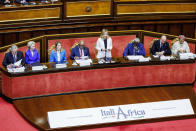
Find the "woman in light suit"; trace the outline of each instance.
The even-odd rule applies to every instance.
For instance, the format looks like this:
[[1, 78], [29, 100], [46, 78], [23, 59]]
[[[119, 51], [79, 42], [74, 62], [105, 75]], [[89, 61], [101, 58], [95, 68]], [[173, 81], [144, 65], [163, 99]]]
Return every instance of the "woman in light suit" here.
[[113, 58], [112, 57], [111, 53], [112, 47], [112, 40], [110, 36], [108, 35], [108, 31], [107, 29], [103, 29], [101, 34], [97, 41], [96, 48], [98, 52], [97, 56], [95, 56], [99, 59], [103, 59], [106, 58], [106, 60], [109, 59]]
[[30, 64], [40, 62], [39, 53], [37, 49], [35, 47], [35, 42], [33, 41], [29, 41], [27, 45], [28, 49], [25, 53], [25, 60], [26, 64]]
[[65, 63], [67, 61], [66, 54], [65, 50], [61, 48], [63, 47], [62, 46], [60, 42], [56, 42], [55, 45], [55, 49], [51, 51], [50, 58], [50, 62], [63, 63]]

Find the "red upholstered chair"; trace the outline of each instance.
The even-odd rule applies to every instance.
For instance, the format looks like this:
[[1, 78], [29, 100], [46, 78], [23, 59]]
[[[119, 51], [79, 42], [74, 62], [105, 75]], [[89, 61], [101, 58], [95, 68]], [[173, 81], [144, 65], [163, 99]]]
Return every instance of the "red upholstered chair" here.
[[158, 40], [160, 40], [156, 38], [152, 40], [149, 44], [150, 54], [152, 54], [151, 48], [152, 48], [154, 42]]
[[171, 41], [170, 48], [172, 48], [173, 44], [177, 41], [179, 41], [179, 38], [175, 38]]
[[76, 42], [75, 42], [70, 49], [70, 51], [74, 48], [80, 43]]
[[55, 49], [55, 45], [51, 45], [51, 46], [48, 51], [48, 54], [50, 57], [51, 51]]

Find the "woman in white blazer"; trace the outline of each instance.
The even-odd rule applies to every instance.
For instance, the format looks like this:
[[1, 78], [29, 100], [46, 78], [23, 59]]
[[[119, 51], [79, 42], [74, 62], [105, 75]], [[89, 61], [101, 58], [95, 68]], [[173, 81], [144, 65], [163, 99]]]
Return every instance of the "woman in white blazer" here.
[[97, 41], [96, 48], [98, 52], [96, 57], [98, 58], [96, 59], [102, 59], [106, 58], [107, 59], [111, 59], [112, 57], [111, 53], [112, 47], [112, 40], [108, 33], [108, 30], [107, 29], [103, 29], [101, 34]]

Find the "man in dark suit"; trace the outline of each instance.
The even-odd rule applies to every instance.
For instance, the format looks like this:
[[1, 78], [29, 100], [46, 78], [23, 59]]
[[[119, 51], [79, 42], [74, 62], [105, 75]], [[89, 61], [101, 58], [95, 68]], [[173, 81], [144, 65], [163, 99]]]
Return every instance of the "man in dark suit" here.
[[167, 40], [166, 36], [163, 35], [160, 40], [155, 41], [153, 44], [152, 48], [151, 49], [151, 53], [154, 55], [160, 55], [158, 56], [165, 55], [171, 55], [171, 51], [169, 45], [169, 43], [165, 40]]
[[87, 48], [84, 44], [84, 41], [79, 41], [79, 44], [76, 46], [71, 50], [71, 54], [70, 59], [73, 60], [78, 60], [78, 59], [86, 57], [86, 58], [90, 58], [90, 55], [88, 47]]
[[[20, 51], [18, 51], [18, 47], [16, 45], [12, 45], [11, 47], [11, 51], [7, 53], [6, 53], [4, 58], [3, 63], [2, 63], [5, 68], [17, 68], [23, 66], [24, 66], [25, 62], [24, 56], [22, 52]], [[21, 63], [21, 65], [19, 66], [15, 66], [14, 63], [20, 60], [21, 60], [22, 60]]]

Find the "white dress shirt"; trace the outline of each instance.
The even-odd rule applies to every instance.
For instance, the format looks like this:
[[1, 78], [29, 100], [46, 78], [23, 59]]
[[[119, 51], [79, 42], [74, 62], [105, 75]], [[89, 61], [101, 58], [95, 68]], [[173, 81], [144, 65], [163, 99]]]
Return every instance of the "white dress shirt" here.
[[[104, 40], [102, 38], [98, 38], [96, 46], [96, 48], [98, 52], [97, 56], [96, 56], [98, 59], [106, 57], [112, 57], [111, 52], [112, 51], [103, 51], [100, 49], [105, 49], [105, 47]], [[113, 50], [112, 49], [112, 40], [110, 36], [107, 40], [107, 49]]]
[[190, 50], [187, 42], [185, 41], [184, 40], [183, 44], [179, 44], [181, 43], [178, 41], [177, 41], [173, 44], [172, 49], [172, 54], [177, 55], [179, 49], [180, 50], [184, 50], [187, 52], [185, 53], [190, 53]]

